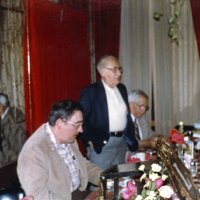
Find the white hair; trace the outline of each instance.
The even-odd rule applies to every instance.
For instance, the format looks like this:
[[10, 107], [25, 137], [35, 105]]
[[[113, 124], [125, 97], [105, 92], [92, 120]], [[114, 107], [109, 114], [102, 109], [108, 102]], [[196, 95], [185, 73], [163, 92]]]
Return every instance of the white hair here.
[[9, 106], [10, 102], [9, 101], [8, 96], [2, 93], [0, 93], [0, 104], [1, 104], [6, 107]]
[[128, 97], [128, 101], [131, 102], [137, 102], [140, 96], [141, 98], [141, 96], [147, 99], [148, 101], [148, 95], [143, 91], [139, 89], [135, 89], [137, 90], [133, 90], [129, 93]]

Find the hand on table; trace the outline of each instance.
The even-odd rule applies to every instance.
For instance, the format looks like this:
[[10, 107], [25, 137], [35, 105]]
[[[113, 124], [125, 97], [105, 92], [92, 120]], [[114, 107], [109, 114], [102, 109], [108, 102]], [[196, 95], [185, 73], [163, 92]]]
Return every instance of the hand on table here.
[[168, 143], [170, 143], [170, 138], [169, 137], [161, 136], [155, 136], [149, 139], [150, 141], [150, 147], [152, 148], [156, 148], [156, 144], [159, 139], [163, 142], [166, 143], [170, 144]]

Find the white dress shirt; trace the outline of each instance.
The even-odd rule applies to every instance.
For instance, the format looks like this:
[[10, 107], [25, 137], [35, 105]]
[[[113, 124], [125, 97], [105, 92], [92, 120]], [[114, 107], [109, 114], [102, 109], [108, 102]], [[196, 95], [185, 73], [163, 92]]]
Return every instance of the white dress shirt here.
[[112, 88], [107, 85], [104, 81], [102, 81], [106, 92], [107, 102], [108, 106], [109, 122], [109, 131], [112, 132], [122, 131], [125, 129], [127, 122], [127, 107], [117, 87]]

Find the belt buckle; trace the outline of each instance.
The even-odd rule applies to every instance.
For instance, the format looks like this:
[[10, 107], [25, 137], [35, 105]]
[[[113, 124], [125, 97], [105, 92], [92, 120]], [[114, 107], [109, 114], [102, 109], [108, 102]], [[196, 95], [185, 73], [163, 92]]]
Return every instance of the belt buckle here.
[[117, 136], [118, 134], [118, 132], [114, 132], [114, 135]]

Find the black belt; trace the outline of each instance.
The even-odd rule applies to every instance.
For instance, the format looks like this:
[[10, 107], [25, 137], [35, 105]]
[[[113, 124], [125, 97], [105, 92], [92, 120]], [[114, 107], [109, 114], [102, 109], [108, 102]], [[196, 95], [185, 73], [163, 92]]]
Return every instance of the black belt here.
[[117, 137], [122, 137], [123, 133], [123, 131], [119, 131], [117, 132], [110, 132], [110, 136]]

